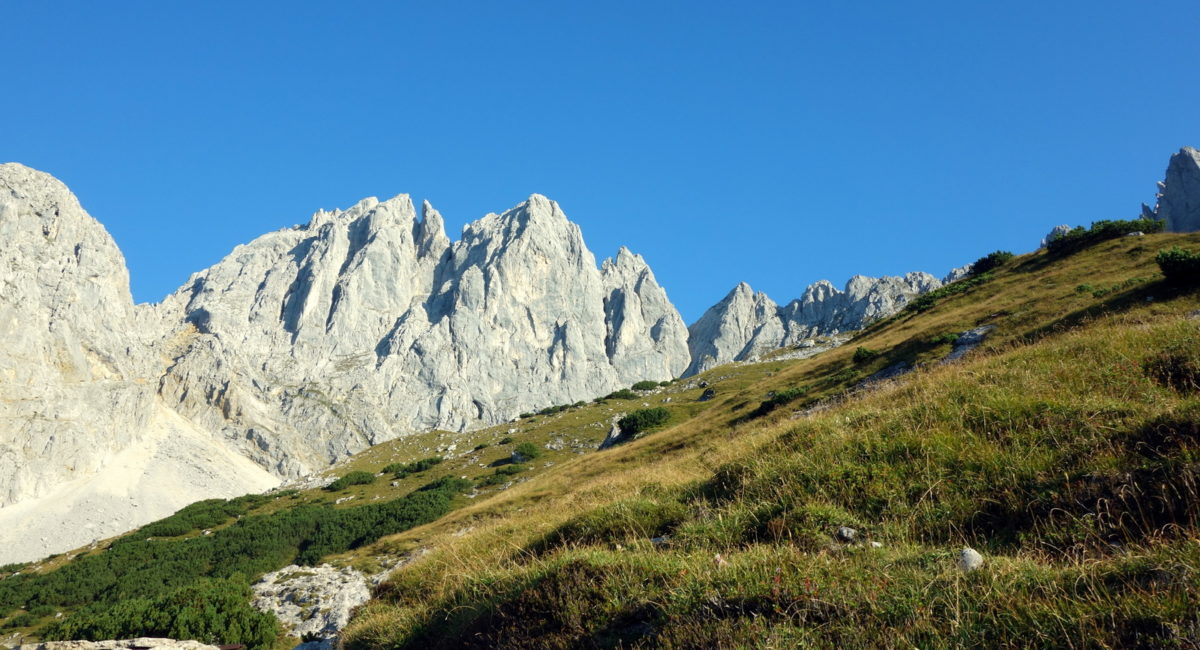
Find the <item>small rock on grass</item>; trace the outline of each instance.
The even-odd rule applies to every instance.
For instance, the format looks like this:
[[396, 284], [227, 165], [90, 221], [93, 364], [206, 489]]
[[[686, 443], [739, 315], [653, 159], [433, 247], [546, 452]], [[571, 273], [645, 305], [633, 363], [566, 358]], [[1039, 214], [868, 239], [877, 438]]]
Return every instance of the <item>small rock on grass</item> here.
[[970, 572], [981, 568], [984, 562], [983, 556], [975, 550], [967, 546], [960, 552], [956, 561], [956, 565], [962, 572]]

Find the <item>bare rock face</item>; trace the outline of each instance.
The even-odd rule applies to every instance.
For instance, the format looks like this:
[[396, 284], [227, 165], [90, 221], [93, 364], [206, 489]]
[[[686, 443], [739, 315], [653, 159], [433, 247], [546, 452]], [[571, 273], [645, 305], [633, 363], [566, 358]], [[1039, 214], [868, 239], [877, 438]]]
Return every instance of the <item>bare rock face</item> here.
[[974, 263], [972, 263], [962, 266], [953, 268], [942, 278], [941, 282], [943, 285], [952, 283], [965, 278], [971, 275], [973, 269]]
[[664, 380], [678, 375], [688, 363], [684, 324], [643, 260], [625, 249], [599, 269], [579, 230], [552, 200], [537, 195], [501, 215], [491, 214], [465, 227], [461, 241], [451, 244], [444, 233], [440, 215], [426, 202], [419, 220], [407, 194], [382, 202], [368, 198], [345, 212], [318, 212], [308, 225], [268, 234], [238, 249], [215, 266], [197, 274], [160, 307], [159, 314], [180, 347], [160, 386], [164, 399], [186, 418], [240, 446], [245, 454], [281, 476], [299, 476], [369, 446], [415, 430], [438, 428], [456, 430], [503, 421], [531, 408], [588, 399], [642, 379]]
[[65, 481], [99, 470], [106, 454], [132, 445], [146, 428], [154, 398], [151, 355], [133, 327], [134, 311], [123, 257], [104, 228], [87, 215], [67, 187], [49, 175], [13, 163], [0, 165], [0, 266], [0, 330], [4, 342], [0, 349], [0, 420], [4, 428], [0, 440], [0, 507], [36, 496]]
[[0, 563], [28, 560], [129, 530], [199, 499], [256, 492], [320, 468], [372, 444], [431, 427], [457, 430], [504, 421], [525, 410], [592, 398], [643, 379], [675, 378], [687, 365], [686, 327], [643, 259], [623, 249], [600, 267], [558, 205], [539, 194], [501, 215], [491, 214], [467, 226], [456, 244], [445, 235], [441, 215], [425, 202], [420, 219], [406, 194], [384, 202], [368, 198], [345, 211], [317, 212], [308, 224], [266, 234], [205, 269], [159, 305], [133, 305], [123, 258], [112, 239], [59, 180], [17, 164], [0, 166], [0, 329], [5, 345], [0, 348]]
[[1050, 242], [1071, 232], [1071, 226], [1064, 224], [1054, 226], [1040, 242], [1040, 248], [1046, 248]]
[[881, 278], [853, 276], [842, 291], [823, 280], [808, 286], [803, 297], [779, 308], [766, 294], [753, 292], [749, 285], [742, 283], [691, 326], [689, 342], [692, 358], [685, 375], [695, 374], [724, 363], [758, 358], [764, 352], [800, 343], [812, 337], [857, 329], [874, 320], [888, 316], [903, 308], [912, 298], [942, 286], [942, 282], [927, 273], [913, 272], [901, 277], [886, 276]]
[[81, 546], [167, 515], [193, 501], [214, 496], [232, 496], [271, 487], [278, 480], [166, 409], [155, 394], [162, 367], [157, 321], [132, 303], [124, 259], [106, 230], [85, 212], [71, 192], [53, 177], [17, 164], [0, 164], [0, 241], [6, 242], [0, 257], [0, 371], [0, 563], [28, 560]]
[[252, 586], [254, 596], [252, 603], [256, 609], [276, 616], [291, 636], [303, 638], [334, 638], [349, 621], [353, 610], [371, 599], [371, 585], [364, 574], [352, 568], [337, 568], [327, 564], [312, 567], [290, 566], [268, 573]]
[[1143, 204], [1142, 209], [1142, 217], [1166, 220], [1166, 230], [1172, 232], [1191, 232], [1200, 230], [1200, 152], [1191, 147], [1183, 147], [1180, 151], [1171, 156], [1164, 180], [1158, 184], [1157, 204], [1153, 211]]

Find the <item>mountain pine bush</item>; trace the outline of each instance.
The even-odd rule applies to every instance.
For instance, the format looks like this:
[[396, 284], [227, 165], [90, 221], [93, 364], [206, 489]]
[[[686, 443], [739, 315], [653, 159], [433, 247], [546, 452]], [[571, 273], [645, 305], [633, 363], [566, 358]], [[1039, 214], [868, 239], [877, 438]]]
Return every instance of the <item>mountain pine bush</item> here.
[[1170, 283], [1183, 286], [1193, 286], [1200, 285], [1200, 252], [1190, 251], [1176, 246], [1169, 249], [1160, 250], [1156, 256], [1155, 260], [1166, 279]]

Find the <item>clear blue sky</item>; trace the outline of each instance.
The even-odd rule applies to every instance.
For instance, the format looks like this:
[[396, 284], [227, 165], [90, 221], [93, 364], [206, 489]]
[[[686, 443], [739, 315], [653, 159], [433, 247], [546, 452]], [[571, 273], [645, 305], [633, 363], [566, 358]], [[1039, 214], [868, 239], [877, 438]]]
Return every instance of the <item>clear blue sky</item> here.
[[813, 281], [924, 270], [939, 274], [997, 248], [1027, 252], [1053, 224], [1137, 216], [1139, 203], [1151, 201], [1170, 154], [1183, 145], [1200, 146], [1200, 2], [1187, 1], [687, 2], [229, 2], [0, 0], [5, 25], [0, 158], [48, 171], [66, 182], [115, 238], [127, 257], [135, 299], [155, 302], [234, 247], [267, 231], [306, 221], [317, 208], [347, 207], [365, 196], [427, 198], [445, 214], [452, 240], [463, 224], [539, 192], [558, 200], [601, 260], [623, 244], [644, 255], [689, 323], [743, 279], [783, 303]]

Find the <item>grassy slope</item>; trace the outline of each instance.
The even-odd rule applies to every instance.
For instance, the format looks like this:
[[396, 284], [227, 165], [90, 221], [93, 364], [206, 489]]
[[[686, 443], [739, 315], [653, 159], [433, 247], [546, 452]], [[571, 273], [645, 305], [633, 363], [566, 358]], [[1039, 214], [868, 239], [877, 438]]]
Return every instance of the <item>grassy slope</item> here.
[[[918, 315], [903, 314], [861, 332], [857, 341], [809, 360], [727, 365], [632, 400], [611, 400], [465, 434], [433, 432], [379, 445], [329, 470], [330, 476], [443, 454], [446, 462], [392, 484], [390, 476], [334, 494], [317, 488], [270, 500], [251, 511], [258, 515], [306, 503], [348, 508], [395, 498], [442, 476], [485, 477], [523, 441], [552, 446], [509, 486], [482, 488], [441, 520], [328, 559], [370, 570], [399, 555], [423, 551], [384, 586], [346, 634], [351, 647], [383, 647], [410, 644], [534, 647], [653, 644], [684, 647], [713, 644], [863, 644], [908, 647], [990, 640], [1037, 645], [1033, 629], [1047, 627], [1046, 646], [1133, 634], [1176, 634], [1193, 608], [1191, 575], [1161, 567], [1196, 565], [1189, 545], [1141, 533], [1119, 541], [1122, 550], [1078, 541], [1109, 534], [1048, 513], [1079, 511], [1063, 496], [1073, 489], [1130, 490], [1110, 477], [1158, 462], [1113, 441], [1163, 413], [1187, 413], [1188, 399], [1148, 383], [1136, 364], [1152, 350], [1192, 332], [1179, 316], [1197, 307], [1194, 296], [1170, 296], [1158, 284], [1153, 252], [1175, 243], [1200, 244], [1200, 236], [1157, 236], [1116, 240], [1052, 264], [1042, 253], [1016, 259], [985, 284]], [[594, 452], [615, 415], [645, 406], [667, 405], [673, 416], [665, 429], [609, 451]], [[934, 365], [951, 347], [933, 338], [985, 323], [998, 326], [985, 349], [953, 367]], [[902, 382], [844, 402], [830, 400], [867, 376], [900, 360], [925, 366]], [[989, 555], [987, 571], [962, 578], [948, 569], [950, 555], [967, 542]], [[829, 531], [850, 524], [886, 546], [832, 550]], [[805, 397], [765, 417], [748, 417], [771, 391], [804, 387]], [[1189, 478], [1191, 446], [1184, 445], [1171, 456]], [[850, 360], [858, 344], [883, 353], [860, 365]], [[1082, 487], [1055, 483], [1065, 470], [1068, 477], [1101, 477]], [[703, 379], [717, 389], [716, 400], [698, 403]], [[815, 404], [835, 406], [798, 420], [792, 413]], [[72, 552], [33, 569], [50, 572], [76, 554]], [[1195, 531], [1191, 512], [1181, 514], [1183, 538]], [[648, 541], [668, 533], [668, 545]], [[718, 570], [715, 552], [729, 563]]]
[[[392, 578], [346, 633], [349, 647], [485, 647], [790, 645], [908, 647], [995, 645], [1027, 647], [1183, 646], [1198, 639], [1196, 512], [1197, 398], [1149, 380], [1141, 362], [1171, 346], [1197, 351], [1197, 321], [1182, 318], [1198, 306], [1195, 294], [1179, 295], [1158, 284], [1153, 251], [1174, 243], [1196, 246], [1200, 236], [1155, 235], [1107, 242], [1061, 261], [1036, 254], [1016, 259], [998, 272], [994, 280], [918, 315], [902, 315], [866, 331], [852, 344], [809, 360], [714, 369], [709, 377], [741, 372], [741, 378], [718, 383], [720, 396], [699, 416], [620, 448], [567, 461], [538, 477], [435, 522], [379, 542], [376, 552], [429, 551]], [[793, 412], [903, 358], [924, 366], [904, 379], [798, 418]], [[998, 326], [986, 346], [959, 364], [932, 364], [950, 349], [930, 339], [986, 323]], [[761, 418], [744, 418], [770, 391], [796, 386], [808, 387], [808, 398]], [[967, 543], [985, 553], [986, 569], [965, 576], [953, 569], [953, 555]], [[883, 547], [838, 545], [830, 534], [838, 525], [852, 525]], [[885, 353], [860, 367], [850, 359], [857, 344]]]

